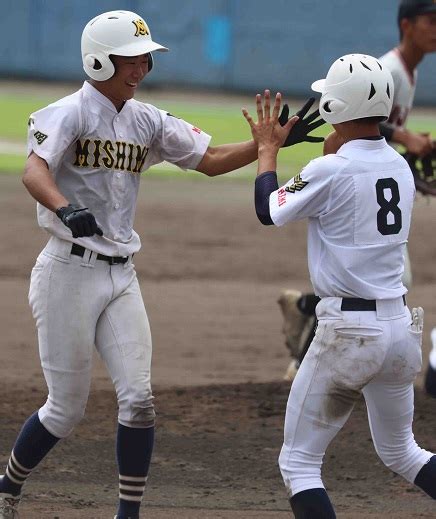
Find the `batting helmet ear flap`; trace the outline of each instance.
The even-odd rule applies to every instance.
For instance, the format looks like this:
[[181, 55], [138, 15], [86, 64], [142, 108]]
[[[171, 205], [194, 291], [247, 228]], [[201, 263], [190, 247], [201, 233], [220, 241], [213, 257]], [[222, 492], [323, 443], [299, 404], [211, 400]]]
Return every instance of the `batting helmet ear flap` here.
[[111, 78], [115, 72], [115, 68], [109, 56], [102, 53], [97, 53], [84, 56], [83, 63], [83, 67], [87, 75], [93, 79], [97, 81], [104, 81]]

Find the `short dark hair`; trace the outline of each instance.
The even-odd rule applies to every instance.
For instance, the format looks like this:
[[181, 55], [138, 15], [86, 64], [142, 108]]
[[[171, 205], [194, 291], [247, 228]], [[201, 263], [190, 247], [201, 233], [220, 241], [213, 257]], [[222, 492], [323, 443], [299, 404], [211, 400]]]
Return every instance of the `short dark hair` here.
[[414, 21], [416, 16], [428, 13], [436, 12], [436, 2], [433, 0], [400, 0], [398, 11], [397, 20], [398, 25], [400, 33], [400, 42], [403, 37], [401, 29], [401, 23], [402, 19], [406, 18]]
[[365, 124], [378, 124], [382, 122], [386, 121], [386, 117], [382, 116], [370, 116], [372, 117], [367, 117], [361, 118], [354, 120], [355, 122], [360, 123], [358, 122]]

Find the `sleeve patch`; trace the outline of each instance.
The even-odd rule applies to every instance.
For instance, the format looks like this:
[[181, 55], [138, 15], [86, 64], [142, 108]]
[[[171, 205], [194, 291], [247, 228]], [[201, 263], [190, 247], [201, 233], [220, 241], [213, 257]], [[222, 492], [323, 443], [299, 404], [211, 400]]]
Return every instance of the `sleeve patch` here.
[[280, 188], [277, 193], [278, 197], [278, 206], [280, 207], [286, 203], [286, 191], [284, 188]]
[[286, 192], [293, 193], [297, 191], [300, 191], [310, 182], [302, 180], [301, 175], [300, 173], [293, 178], [293, 184], [289, 185], [284, 188]]
[[41, 145], [44, 141], [49, 136], [39, 131], [38, 131], [34, 133], [34, 137], [38, 144]]

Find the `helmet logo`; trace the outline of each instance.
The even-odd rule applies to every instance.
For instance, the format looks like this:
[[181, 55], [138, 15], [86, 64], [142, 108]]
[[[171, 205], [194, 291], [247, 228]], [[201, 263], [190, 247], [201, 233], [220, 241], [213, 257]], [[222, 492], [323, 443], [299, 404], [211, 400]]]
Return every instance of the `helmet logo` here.
[[146, 24], [143, 19], [138, 19], [132, 22], [135, 26], [136, 31], [135, 34], [136, 37], [148, 35], [150, 34], [149, 30]]

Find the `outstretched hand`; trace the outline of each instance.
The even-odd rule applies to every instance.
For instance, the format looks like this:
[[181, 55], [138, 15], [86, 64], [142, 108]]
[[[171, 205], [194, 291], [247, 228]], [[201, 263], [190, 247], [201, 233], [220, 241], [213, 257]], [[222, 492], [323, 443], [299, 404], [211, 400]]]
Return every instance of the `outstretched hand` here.
[[292, 128], [298, 122], [298, 116], [294, 116], [287, 120], [283, 126], [279, 123], [279, 115], [281, 103], [281, 93], [276, 93], [273, 109], [271, 115], [271, 106], [270, 91], [265, 89], [263, 101], [261, 93], [256, 95], [257, 122], [254, 121], [246, 109], [241, 110], [250, 127], [253, 138], [258, 146], [259, 152], [267, 150], [277, 154], [278, 150], [283, 146]]
[[[303, 142], [318, 143], [323, 142], [324, 138], [322, 137], [317, 137], [308, 135], [309, 133], [326, 123], [322, 118], [316, 119], [321, 116], [318, 109], [313, 112], [309, 115], [305, 117], [315, 101], [315, 98], [311, 97], [295, 115], [300, 118], [289, 133], [282, 147], [286, 147]], [[288, 120], [289, 112], [289, 106], [285, 104], [279, 117], [279, 121], [282, 126], [284, 126]]]

